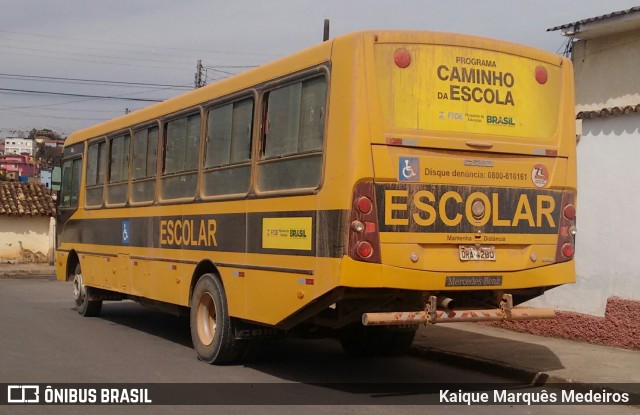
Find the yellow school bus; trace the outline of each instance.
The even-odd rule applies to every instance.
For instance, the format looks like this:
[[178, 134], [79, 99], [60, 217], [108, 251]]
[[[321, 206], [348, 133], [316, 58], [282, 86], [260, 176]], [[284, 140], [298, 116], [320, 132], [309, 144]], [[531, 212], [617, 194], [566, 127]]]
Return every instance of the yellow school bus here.
[[76, 309], [85, 317], [99, 314], [103, 301], [128, 299], [189, 316], [194, 347], [200, 359], [211, 364], [238, 361], [252, 338], [285, 334], [336, 336], [349, 354], [396, 354], [408, 350], [419, 323], [550, 318], [554, 310], [512, 308], [556, 286], [575, 281], [574, 258], [576, 174], [573, 74], [570, 61], [558, 55], [502, 41], [447, 33], [399, 31], [368, 31], [345, 35], [200, 89], [72, 134], [65, 142], [56, 257], [57, 279], [72, 282]]

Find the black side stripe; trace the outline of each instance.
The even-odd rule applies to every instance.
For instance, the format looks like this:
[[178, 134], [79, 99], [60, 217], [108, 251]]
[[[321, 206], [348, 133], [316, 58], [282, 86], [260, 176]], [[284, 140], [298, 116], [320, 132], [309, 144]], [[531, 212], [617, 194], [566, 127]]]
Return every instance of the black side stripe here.
[[[107, 246], [161, 248], [180, 250], [192, 250], [270, 254], [340, 258], [344, 255], [349, 215], [349, 210], [325, 210], [320, 211], [274, 212], [218, 214], [217, 213], [183, 216], [161, 216], [133, 218], [124, 217], [101, 219], [71, 219], [61, 226], [62, 231], [58, 243], [77, 243]], [[263, 246], [263, 222], [264, 218], [311, 218], [311, 249], [268, 248]], [[179, 221], [179, 228], [174, 228]]]

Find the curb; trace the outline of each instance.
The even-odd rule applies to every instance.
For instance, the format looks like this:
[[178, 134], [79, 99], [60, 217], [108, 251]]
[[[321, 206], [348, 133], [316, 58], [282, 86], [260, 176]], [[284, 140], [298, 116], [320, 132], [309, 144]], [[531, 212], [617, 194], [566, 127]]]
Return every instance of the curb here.
[[0, 271], [0, 279], [55, 279], [55, 273], [47, 270], [31, 270], [27, 271], [23, 270], [12, 270], [10, 271]]
[[526, 382], [534, 386], [540, 386], [557, 384], [570, 384], [573, 389], [582, 392], [588, 392], [594, 389], [606, 389], [611, 392], [623, 393], [627, 393], [632, 402], [636, 402], [640, 401], [640, 386], [637, 391], [618, 387], [622, 384], [609, 384], [598, 382], [588, 382], [571, 379], [512, 365], [508, 363], [494, 360], [487, 359], [477, 356], [450, 352], [435, 348], [413, 345], [408, 354], [415, 357], [443, 362], [447, 364], [461, 368], [486, 372], [499, 371], [501, 375], [510, 378], [515, 381], [522, 382]]
[[539, 378], [546, 376], [545, 374], [515, 366], [503, 362], [480, 358], [481, 357], [450, 352], [435, 348], [413, 345], [408, 354], [415, 357], [443, 362], [447, 364], [465, 369], [469, 369], [487, 372], [491, 372], [498, 369], [501, 375], [510, 378], [515, 381], [537, 384], [543, 384]]

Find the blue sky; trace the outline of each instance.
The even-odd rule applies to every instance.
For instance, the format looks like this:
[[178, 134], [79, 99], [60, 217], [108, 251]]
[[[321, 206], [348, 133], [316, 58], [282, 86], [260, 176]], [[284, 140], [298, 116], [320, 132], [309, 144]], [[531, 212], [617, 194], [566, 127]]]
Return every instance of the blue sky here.
[[[609, 0], [548, 0], [528, 1], [502, 0], [465, 1], [401, 0], [288, 0], [284, 1], [250, 0], [223, 1], [215, 0], [112, 0], [108, 1], [86, 0], [4, 0], [0, 17], [0, 89], [0, 121], [0, 137], [9, 129], [49, 128], [65, 134], [151, 103], [140, 101], [108, 100], [86, 97], [54, 96], [21, 92], [34, 91], [166, 100], [192, 86], [197, 59], [208, 67], [208, 82], [269, 61], [320, 42], [325, 18], [331, 19], [331, 36], [364, 29], [403, 29], [457, 32], [503, 39], [556, 52], [566, 39], [557, 32], [546, 32], [547, 28], [640, 5], [637, 1]], [[52, 78], [89, 79], [102, 82], [83, 82]], [[124, 82], [156, 85], [131, 85]]]

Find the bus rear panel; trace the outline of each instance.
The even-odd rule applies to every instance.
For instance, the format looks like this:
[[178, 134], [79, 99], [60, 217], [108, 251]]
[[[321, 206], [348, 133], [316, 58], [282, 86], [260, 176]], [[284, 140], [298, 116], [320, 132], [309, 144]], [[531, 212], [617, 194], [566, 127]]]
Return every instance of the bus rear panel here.
[[[349, 228], [349, 258], [344, 261], [343, 283], [361, 285], [363, 273], [382, 287], [421, 291], [426, 310], [416, 318], [407, 302], [399, 313], [386, 316], [375, 324], [399, 324], [409, 321], [451, 322], [456, 320], [473, 321], [463, 310], [497, 309], [503, 313], [479, 315], [476, 320], [507, 319], [504, 309], [540, 295], [548, 288], [575, 281], [574, 252], [576, 188], [575, 169], [575, 127], [573, 119], [573, 82], [570, 62], [558, 56], [502, 42], [447, 34], [378, 33], [364, 38], [364, 55], [369, 57], [366, 80], [370, 125], [369, 142], [359, 141], [362, 148], [371, 148], [372, 177], [362, 177], [354, 187]], [[530, 310], [524, 318], [545, 318], [554, 315], [548, 310]], [[438, 320], [433, 316], [436, 309], [445, 311]]]

